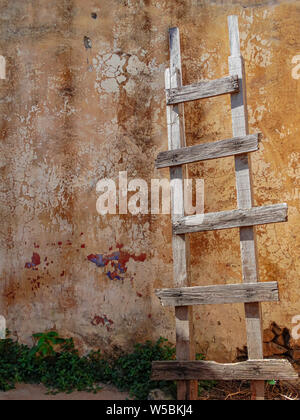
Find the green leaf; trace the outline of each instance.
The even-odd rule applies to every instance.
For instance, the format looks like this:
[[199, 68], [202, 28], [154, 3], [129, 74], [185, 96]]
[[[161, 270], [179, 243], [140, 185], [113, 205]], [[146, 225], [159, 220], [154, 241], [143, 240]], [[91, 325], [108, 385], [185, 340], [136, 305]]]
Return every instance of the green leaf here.
[[54, 338], [51, 340], [53, 344], [64, 344], [65, 342], [65, 340], [61, 338]]
[[59, 337], [59, 334], [56, 332], [50, 332], [46, 334], [48, 335], [47, 336], [51, 338]]
[[275, 381], [277, 380], [271, 380], [267, 381], [268, 384], [274, 386], [275, 386], [277, 382]]
[[31, 357], [35, 355], [36, 354], [38, 350], [36, 346], [34, 347], [30, 350], [29, 355]]

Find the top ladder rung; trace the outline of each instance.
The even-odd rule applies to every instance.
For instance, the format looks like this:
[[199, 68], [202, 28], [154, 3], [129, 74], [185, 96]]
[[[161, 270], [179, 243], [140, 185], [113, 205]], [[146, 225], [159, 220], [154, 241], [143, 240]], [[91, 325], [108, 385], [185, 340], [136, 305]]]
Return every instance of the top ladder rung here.
[[174, 89], [167, 89], [167, 105], [175, 105], [180, 103], [218, 96], [226, 94], [239, 93], [239, 86], [238, 75], [235, 76], [228, 76], [223, 78], [210, 81], [207, 81], [189, 85]]

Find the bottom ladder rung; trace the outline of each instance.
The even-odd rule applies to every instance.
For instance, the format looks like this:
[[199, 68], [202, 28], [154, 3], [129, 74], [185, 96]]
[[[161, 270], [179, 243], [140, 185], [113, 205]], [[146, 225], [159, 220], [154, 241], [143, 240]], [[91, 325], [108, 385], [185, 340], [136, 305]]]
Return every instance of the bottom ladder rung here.
[[231, 364], [220, 364], [215, 362], [205, 361], [158, 361], [152, 363], [152, 380], [171, 380], [169, 381], [178, 380], [289, 380], [298, 379], [299, 375], [294, 369], [291, 363], [286, 360], [276, 360], [267, 359], [263, 360], [250, 360], [243, 362]]

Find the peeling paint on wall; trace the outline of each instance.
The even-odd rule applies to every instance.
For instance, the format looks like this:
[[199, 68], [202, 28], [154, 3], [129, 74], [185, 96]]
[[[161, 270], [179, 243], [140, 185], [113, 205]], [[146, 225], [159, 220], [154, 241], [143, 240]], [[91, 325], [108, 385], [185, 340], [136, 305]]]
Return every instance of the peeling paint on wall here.
[[119, 248], [119, 251], [108, 254], [90, 254], [87, 258], [90, 262], [94, 263], [98, 267], [106, 268], [105, 272], [107, 277], [111, 280], [123, 280], [125, 275], [127, 271], [127, 267], [126, 265], [130, 259], [136, 262], [144, 262], [146, 259], [146, 254], [142, 253], [143, 254], [137, 255], [131, 254], [122, 250], [125, 245], [117, 245], [117, 248]]

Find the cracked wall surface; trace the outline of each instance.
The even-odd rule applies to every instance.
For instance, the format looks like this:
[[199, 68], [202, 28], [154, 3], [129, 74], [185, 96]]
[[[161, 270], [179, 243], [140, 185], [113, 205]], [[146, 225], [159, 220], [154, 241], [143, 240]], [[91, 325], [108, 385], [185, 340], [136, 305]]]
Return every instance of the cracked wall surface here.
[[[292, 329], [292, 318], [300, 313], [300, 223], [299, 204], [300, 194], [299, 145], [300, 115], [297, 109], [300, 92], [300, 80], [292, 58], [300, 54], [300, 1], [102, 0], [35, 0], [0, 0], [0, 54], [7, 60], [6, 79], [0, 81], [0, 169], [1, 173], [0, 194], [1, 229], [0, 236], [0, 311], [7, 319], [7, 325], [15, 337], [31, 344], [31, 334], [55, 328], [61, 335], [72, 336], [82, 351], [99, 347], [104, 351], [131, 348], [134, 342], [166, 336], [174, 341], [174, 310], [161, 308], [153, 289], [172, 286], [171, 223], [168, 215], [118, 215], [100, 216], [96, 210], [96, 183], [103, 178], [118, 179], [119, 171], [128, 171], [128, 179], [141, 178], [147, 181], [168, 176], [168, 170], [155, 170], [154, 163], [157, 153], [167, 149], [164, 80], [164, 71], [168, 64], [168, 27], [179, 26], [181, 33], [184, 84], [221, 77], [227, 74], [229, 49], [227, 15], [239, 15], [242, 53], [246, 63], [250, 133], [262, 132], [261, 150], [252, 155], [254, 196], [256, 206], [284, 202], [289, 204], [289, 222], [284, 224], [257, 227], [261, 281], [279, 281], [281, 303], [263, 303], [264, 328], [273, 323]], [[224, 284], [241, 281], [239, 238], [237, 230], [195, 234], [191, 238], [192, 285]], [[244, 311], [242, 305], [196, 307], [194, 318], [197, 350], [220, 362], [235, 359], [237, 347], [242, 348], [246, 342]], [[191, 145], [232, 137], [229, 96], [188, 103], [185, 107], [187, 144]], [[205, 212], [236, 208], [236, 195], [233, 158], [189, 165], [190, 176], [205, 179]]]

